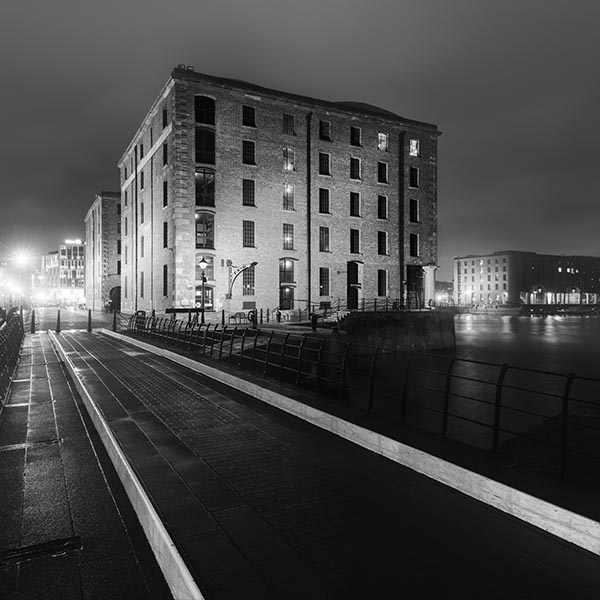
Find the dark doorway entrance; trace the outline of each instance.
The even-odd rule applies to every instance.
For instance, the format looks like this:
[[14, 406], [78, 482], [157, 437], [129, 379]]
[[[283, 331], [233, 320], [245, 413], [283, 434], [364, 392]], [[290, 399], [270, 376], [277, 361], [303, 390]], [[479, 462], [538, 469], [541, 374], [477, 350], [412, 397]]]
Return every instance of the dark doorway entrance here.
[[109, 293], [109, 297], [111, 304], [111, 309], [117, 312], [120, 312], [121, 304], [121, 286], [116, 286], [111, 289]]
[[294, 289], [291, 287], [281, 287], [280, 290], [279, 308], [282, 310], [289, 310], [293, 309], [294, 305]]
[[408, 308], [422, 308], [424, 304], [424, 274], [421, 266], [409, 265], [407, 267], [407, 294], [406, 303]]
[[349, 261], [347, 264], [347, 310], [353, 310], [358, 309], [359, 297], [359, 290], [360, 286], [359, 281], [359, 272], [358, 263], [354, 261]]

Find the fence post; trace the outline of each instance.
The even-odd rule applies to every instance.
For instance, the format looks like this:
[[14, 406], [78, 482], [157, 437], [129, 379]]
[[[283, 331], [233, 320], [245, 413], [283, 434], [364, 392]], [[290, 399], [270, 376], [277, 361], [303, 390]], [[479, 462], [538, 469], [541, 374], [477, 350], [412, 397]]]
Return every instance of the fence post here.
[[235, 335], [237, 331], [237, 326], [234, 326], [234, 329], [231, 335], [230, 341], [229, 358], [230, 359], [231, 359], [233, 350], [233, 347]]
[[60, 309], [58, 309], [57, 312], [57, 318], [56, 329], [56, 333], [60, 333], [61, 329], [60, 316]]
[[446, 379], [444, 395], [443, 421], [441, 434], [444, 435], [447, 433], [450, 392], [453, 368], [455, 363], [457, 359], [456, 356], [452, 356], [446, 375]]
[[400, 417], [400, 421], [404, 421], [406, 414], [406, 409], [408, 392], [408, 388], [409, 366], [414, 352], [409, 352], [403, 371], [403, 383], [401, 403]]
[[221, 322], [222, 326], [225, 326], [225, 311], [226, 310], [222, 309], [221, 314]]
[[263, 322], [263, 310], [261, 307], [260, 312], [260, 323], [262, 326]]
[[495, 407], [494, 417], [493, 434], [492, 451], [497, 452], [499, 441], [499, 435], [501, 411], [501, 401], [502, 389], [505, 376], [506, 373], [509, 368], [509, 364], [503, 363], [500, 368], [496, 384]]
[[240, 357], [237, 365], [241, 365], [242, 363], [243, 356], [244, 352], [245, 338], [247, 334], [247, 328], [244, 328], [242, 333], [240, 351]]
[[560, 468], [561, 475], [564, 475], [566, 470], [566, 464], [568, 452], [567, 446], [568, 428], [568, 414], [570, 391], [572, 383], [575, 378], [574, 373], [568, 373], [563, 394], [562, 401], [561, 430], [561, 445]]
[[270, 321], [270, 310], [268, 307], [266, 310], [266, 322], [269, 323]]
[[31, 333], [34, 334], [35, 332], [35, 310], [32, 310], [31, 317]]
[[87, 328], [87, 332], [90, 333], [92, 332], [92, 322], [91, 309], [88, 309], [88, 317]]
[[302, 338], [299, 348], [298, 355], [298, 360], [296, 378], [296, 382], [295, 380], [296, 385], [298, 385], [300, 381], [301, 373], [301, 369], [302, 355], [303, 349], [306, 339], [306, 335], [303, 335]]
[[375, 372], [377, 355], [380, 350], [376, 347], [373, 352], [370, 368], [369, 379], [369, 388], [368, 407], [368, 411], [371, 412], [373, 408], [373, 403], [375, 383]]

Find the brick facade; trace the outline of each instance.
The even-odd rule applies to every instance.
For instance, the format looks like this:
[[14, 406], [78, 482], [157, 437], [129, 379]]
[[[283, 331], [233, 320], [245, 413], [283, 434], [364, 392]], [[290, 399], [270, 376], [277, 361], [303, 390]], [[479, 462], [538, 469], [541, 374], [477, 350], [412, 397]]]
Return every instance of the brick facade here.
[[[346, 306], [371, 298], [404, 299], [407, 291], [425, 297], [423, 277], [411, 277], [411, 270], [437, 263], [437, 127], [406, 119], [374, 107], [349, 103], [331, 103], [262, 88], [242, 82], [212, 77], [176, 68], [120, 160], [123, 202], [123, 310], [189, 308], [200, 304], [201, 271], [196, 267], [202, 257], [213, 263], [206, 272], [204, 307], [233, 312], [250, 308], [305, 308], [326, 304]], [[196, 171], [214, 171], [214, 206], [196, 205]], [[197, 122], [194, 103], [198, 95], [214, 100], [214, 124]], [[214, 137], [214, 161], [210, 151], [197, 162], [196, 129], [201, 140]], [[229, 288], [237, 268], [254, 263], [254, 288], [242, 273]], [[243, 245], [243, 222], [253, 222], [254, 242], [249, 248]], [[254, 181], [254, 204], [243, 200], [243, 180]], [[244, 141], [255, 149], [255, 164], [243, 164]], [[329, 155], [330, 175], [319, 174], [319, 154]], [[320, 211], [320, 189], [329, 190], [329, 212]], [[320, 228], [329, 228], [329, 247], [320, 249]], [[351, 159], [359, 159], [360, 178], [351, 178]], [[196, 235], [197, 218], [202, 232], [212, 231], [214, 243]], [[322, 120], [330, 123], [330, 140], [321, 139]], [[359, 231], [359, 248], [350, 249], [351, 230]], [[416, 255], [411, 257], [410, 234], [419, 235]], [[329, 289], [320, 288], [320, 273], [327, 268]], [[351, 127], [360, 130], [360, 145], [351, 144]], [[410, 139], [419, 141], [418, 156], [410, 156]], [[418, 185], [410, 186], [410, 168], [418, 170]], [[378, 196], [386, 196], [387, 211], [381, 215]], [[380, 134], [387, 134], [387, 148], [379, 149]], [[418, 203], [418, 219], [411, 210], [411, 200]], [[294, 195], [284, 203], [284, 186]], [[244, 125], [243, 111], [255, 119]], [[293, 155], [293, 169], [283, 168]], [[385, 291], [378, 271], [385, 271]], [[351, 193], [355, 209], [351, 215]]]

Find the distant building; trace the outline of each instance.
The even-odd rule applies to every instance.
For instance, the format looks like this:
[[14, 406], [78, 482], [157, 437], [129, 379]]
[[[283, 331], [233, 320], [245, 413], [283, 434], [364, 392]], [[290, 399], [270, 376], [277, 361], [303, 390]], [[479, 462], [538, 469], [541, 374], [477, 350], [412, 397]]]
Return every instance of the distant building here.
[[453, 282], [441, 281], [435, 281], [435, 299], [436, 305], [440, 305], [449, 304], [453, 303], [453, 299], [454, 295], [453, 293], [454, 287]]
[[84, 278], [85, 274], [85, 247], [80, 239], [68, 240], [59, 246], [58, 250], [49, 253], [41, 258], [41, 268], [35, 296], [37, 304], [46, 304], [62, 306], [76, 306], [85, 302]]
[[365, 299], [425, 302], [434, 297], [434, 277], [437, 257], [437, 127], [364, 104], [328, 102], [198, 73], [182, 65], [174, 70], [119, 161], [123, 215], [122, 309], [186, 310], [193, 307], [234, 312], [255, 308], [359, 307]]
[[600, 300], [600, 257], [553, 255], [545, 255], [532, 252], [510, 251], [503, 251], [485, 255], [470, 255], [454, 258], [454, 302], [461, 304], [503, 304], [507, 305], [530, 304], [597, 304]]
[[121, 193], [104, 191], [97, 194], [85, 217], [86, 244], [86, 259], [85, 292], [87, 307], [93, 310], [103, 310], [109, 301], [119, 309], [121, 278]]

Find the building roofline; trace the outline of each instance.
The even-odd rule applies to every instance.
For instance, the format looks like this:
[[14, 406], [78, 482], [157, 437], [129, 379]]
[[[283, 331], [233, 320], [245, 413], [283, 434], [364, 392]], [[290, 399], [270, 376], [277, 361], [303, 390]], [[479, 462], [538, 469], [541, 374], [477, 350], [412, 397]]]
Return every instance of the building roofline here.
[[497, 251], [490, 253], [472, 254], [459, 256], [455, 256], [453, 260], [458, 260], [476, 258], [481, 258], [494, 256], [511, 255], [517, 255], [543, 257], [562, 258], [568, 259], [573, 258], [596, 259], [600, 260], [600, 256], [596, 256], [573, 254], [568, 255], [566, 254], [555, 254], [539, 253], [531, 251], [509, 250], [502, 251]]

